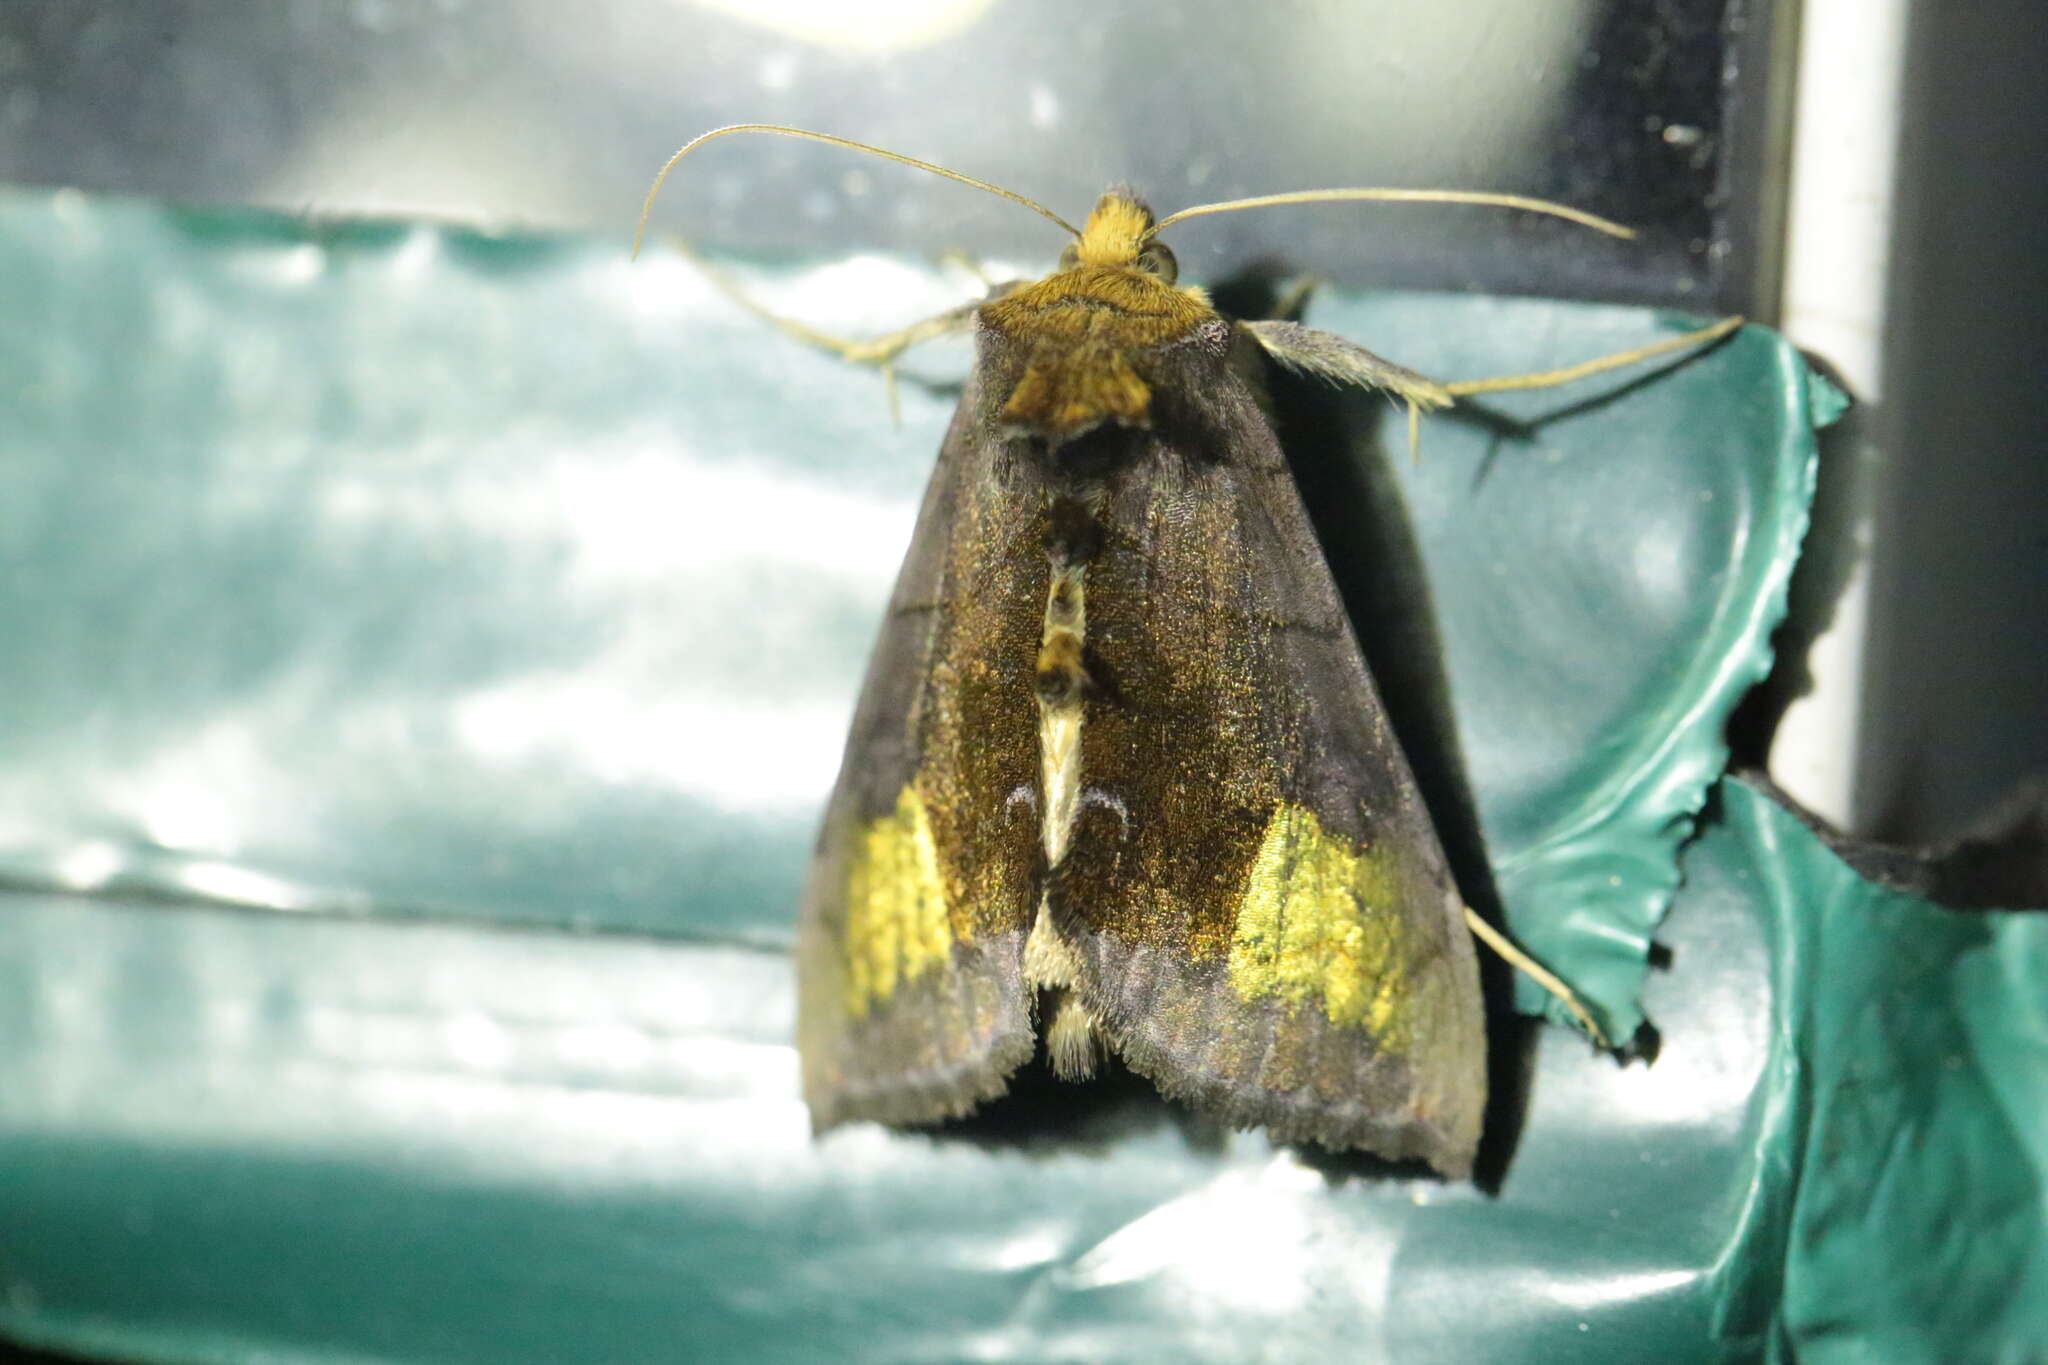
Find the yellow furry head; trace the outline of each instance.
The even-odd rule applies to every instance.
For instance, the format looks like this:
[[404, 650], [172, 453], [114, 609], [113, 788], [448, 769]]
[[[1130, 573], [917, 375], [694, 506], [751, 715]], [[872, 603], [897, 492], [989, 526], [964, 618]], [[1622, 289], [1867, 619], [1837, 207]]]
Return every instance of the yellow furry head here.
[[1074, 247], [1076, 260], [1084, 265], [1129, 266], [1135, 262], [1155, 219], [1149, 208], [1127, 191], [1113, 189], [1102, 196], [1091, 213]]

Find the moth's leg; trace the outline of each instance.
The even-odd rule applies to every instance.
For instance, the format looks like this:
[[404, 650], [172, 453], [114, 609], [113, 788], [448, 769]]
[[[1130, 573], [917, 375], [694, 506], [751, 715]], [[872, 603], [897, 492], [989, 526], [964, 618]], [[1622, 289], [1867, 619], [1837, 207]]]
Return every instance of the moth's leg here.
[[1514, 968], [1524, 973], [1564, 1004], [1601, 1050], [1610, 1050], [1612, 1045], [1604, 1031], [1569, 986], [1467, 906], [1464, 917], [1471, 931]]
[[[719, 290], [748, 311], [799, 342], [829, 352], [850, 363], [875, 366], [884, 377], [892, 419], [899, 417], [893, 365], [903, 352], [920, 343], [968, 330], [977, 311], [986, 298], [964, 303], [895, 331], [871, 338], [845, 338], [821, 331], [768, 309], [739, 287], [730, 277], [679, 240], [670, 239], [678, 251], [688, 258]], [[991, 296], [1005, 291], [999, 286], [990, 288]]]
[[1286, 281], [1276, 294], [1270, 309], [1270, 317], [1275, 320], [1298, 321], [1305, 310], [1308, 301], [1322, 282], [1318, 277], [1311, 275], [1300, 275]]
[[1454, 397], [1446, 387], [1429, 378], [1384, 359], [1341, 336], [1288, 321], [1259, 321], [1240, 324], [1274, 359], [1287, 368], [1326, 379], [1331, 383], [1383, 389], [1413, 405], [1435, 409], [1450, 406]]
[[906, 350], [919, 343], [968, 330], [983, 299], [963, 304], [898, 330], [872, 338], [852, 339], [836, 337], [774, 314], [728, 288], [727, 292], [744, 303], [749, 309], [795, 339], [835, 354], [849, 363], [874, 365], [882, 375], [891, 420], [900, 423], [901, 417], [896, 381], [895, 361]]
[[766, 308], [745, 291], [726, 274], [682, 242], [672, 240], [677, 250], [688, 258], [722, 292], [746, 310], [799, 341], [839, 356], [850, 363], [875, 365], [886, 368], [911, 346], [965, 329], [971, 324], [975, 311], [985, 299], [968, 302], [886, 334], [870, 338], [844, 338], [816, 329]]
[[1419, 413], [1451, 406], [1453, 391], [1434, 380], [1386, 360], [1341, 336], [1284, 320], [1239, 324], [1278, 362], [1288, 368], [1323, 378], [1334, 384], [1376, 388], [1389, 391], [1407, 406], [1411, 461], [1419, 449]]
[[1706, 347], [1737, 330], [1746, 320], [1741, 316], [1732, 316], [1708, 326], [1655, 343], [1595, 358], [1569, 367], [1510, 376], [1448, 383], [1442, 387], [1455, 398], [1484, 393], [1553, 387], [1683, 350]]
[[1208, 289], [1189, 285], [1181, 291], [1227, 316], [1242, 322], [1299, 322], [1308, 301], [1324, 281], [1311, 274], [1294, 274], [1254, 265], [1244, 272], [1213, 283]]
[[1744, 318], [1736, 316], [1676, 337], [1558, 369], [1486, 379], [1440, 383], [1387, 361], [1339, 336], [1289, 322], [1252, 322], [1241, 324], [1280, 364], [1338, 383], [1381, 388], [1407, 403], [1411, 460], [1419, 450], [1419, 417], [1422, 410], [1448, 407], [1454, 399], [1484, 393], [1552, 387], [1676, 352], [1709, 346], [1743, 326]]
[[953, 247], [941, 252], [940, 265], [956, 268], [970, 275], [981, 284], [985, 291], [993, 291], [998, 288], [998, 282], [984, 267], [980, 261], [961, 248]]

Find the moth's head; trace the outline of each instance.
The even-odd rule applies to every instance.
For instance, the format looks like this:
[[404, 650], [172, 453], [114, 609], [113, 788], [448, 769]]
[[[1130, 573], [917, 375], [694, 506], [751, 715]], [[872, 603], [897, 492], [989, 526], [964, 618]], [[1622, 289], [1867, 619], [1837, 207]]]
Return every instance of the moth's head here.
[[1163, 244], [1150, 238], [1155, 218], [1148, 205], [1126, 186], [1111, 187], [1098, 201], [1077, 239], [1064, 249], [1059, 267], [1063, 271], [1086, 265], [1131, 268], [1154, 277], [1171, 286], [1177, 278], [1177, 263], [1172, 252]]

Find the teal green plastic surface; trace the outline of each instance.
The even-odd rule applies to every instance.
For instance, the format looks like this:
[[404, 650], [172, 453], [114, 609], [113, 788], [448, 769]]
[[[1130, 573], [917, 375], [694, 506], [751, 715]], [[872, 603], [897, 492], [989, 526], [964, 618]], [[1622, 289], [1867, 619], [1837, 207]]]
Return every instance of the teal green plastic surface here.
[[[1858, 880], [1801, 825], [1750, 788], [1727, 784], [1722, 817], [1733, 845], [1721, 871], [1730, 892], [1762, 902], [1772, 977], [1772, 1056], [1754, 1107], [1756, 1147], [1772, 1155], [1753, 1229], [1731, 1264], [1731, 1304], [1773, 1305], [1774, 1358], [1818, 1362], [1965, 1361], [2035, 1362], [2048, 1356], [2048, 912], [1952, 912]], [[1777, 1246], [1786, 1260], [1782, 1286], [1770, 1283], [1767, 1268]], [[1710, 843], [1704, 840], [1686, 867], [1696, 879]]]
[[[894, 427], [876, 379], [787, 343], [668, 256], [627, 263], [621, 244], [179, 212], [64, 195], [0, 199], [0, 875], [0, 1335], [147, 1361], [1145, 1360], [2011, 1359], [2044, 1338], [2042, 918], [1951, 915], [1864, 885], [1761, 797], [1724, 783], [1662, 931], [1673, 965], [1645, 979], [1645, 947], [1679, 880], [1681, 843], [1721, 769], [1724, 713], [1765, 663], [1812, 480], [1811, 424], [1829, 402], [1783, 343], [1753, 328], [1711, 354], [1430, 423], [1412, 469], [1398, 417], [1361, 403], [1287, 420], [1334, 469], [1383, 468], [1414, 543], [1452, 717], [1443, 769], [1467, 790], [1508, 917], [1625, 1031], [1641, 999], [1665, 1036], [1655, 1066], [1616, 1067], [1563, 1028], [1536, 1029], [1527, 1100], [1489, 1116], [1495, 1190], [1321, 1170], [1256, 1135], [1211, 1134], [1140, 1094], [1080, 1128], [1019, 1142], [850, 1130], [813, 1144], [795, 1088], [787, 946], [796, 887], [869, 639], [952, 399], [908, 382]], [[1685, 326], [1637, 310], [1474, 298], [1322, 298], [1310, 319], [1445, 379], [1563, 364]], [[962, 296], [926, 269], [864, 258], [749, 274], [768, 301], [825, 328], [881, 329]], [[1335, 568], [1377, 637], [1376, 583], [1339, 544]], [[962, 353], [939, 348], [918, 372], [957, 377]]]

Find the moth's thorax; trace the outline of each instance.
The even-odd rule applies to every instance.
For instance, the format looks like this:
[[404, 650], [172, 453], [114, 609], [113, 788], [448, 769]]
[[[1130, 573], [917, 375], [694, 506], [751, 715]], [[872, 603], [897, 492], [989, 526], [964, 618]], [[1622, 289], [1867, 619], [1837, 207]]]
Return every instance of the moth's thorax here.
[[1003, 424], [1063, 442], [1105, 423], [1144, 428], [1152, 423], [1153, 358], [1163, 349], [1190, 338], [1218, 317], [1201, 290], [1178, 287], [1143, 261], [1152, 216], [1139, 202], [1112, 192], [1101, 200], [1061, 271], [982, 305], [980, 325], [1019, 359], [997, 414]]

